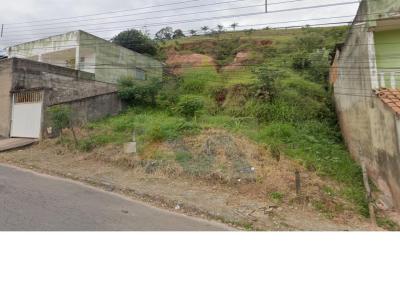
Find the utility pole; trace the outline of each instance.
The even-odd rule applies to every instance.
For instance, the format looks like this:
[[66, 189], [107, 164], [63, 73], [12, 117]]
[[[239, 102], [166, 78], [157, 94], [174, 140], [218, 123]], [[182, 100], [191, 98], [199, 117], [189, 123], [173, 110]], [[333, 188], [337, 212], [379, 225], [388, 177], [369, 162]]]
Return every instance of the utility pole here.
[[4, 25], [5, 24], [2, 24], [1, 29], [1, 33], [0, 37], [3, 37]]
[[265, 0], [265, 12], [268, 13], [268, 0]]

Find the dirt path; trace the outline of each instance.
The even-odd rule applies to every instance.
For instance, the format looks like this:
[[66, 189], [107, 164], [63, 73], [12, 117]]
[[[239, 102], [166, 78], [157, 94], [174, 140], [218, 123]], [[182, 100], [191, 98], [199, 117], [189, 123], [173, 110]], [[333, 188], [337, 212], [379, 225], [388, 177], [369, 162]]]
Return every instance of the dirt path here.
[[87, 183], [137, 198], [156, 206], [191, 215], [220, 221], [246, 229], [291, 231], [296, 230], [319, 231], [374, 230], [367, 220], [356, 216], [331, 219], [316, 211], [308, 204], [283, 204], [277, 205], [253, 196], [243, 187], [235, 187], [220, 185], [214, 185], [195, 179], [174, 179], [153, 175], [143, 175], [132, 169], [120, 167], [91, 158], [82, 153], [66, 152], [61, 148], [50, 147], [45, 144], [38, 144], [30, 148], [0, 154], [0, 162], [18, 166], [53, 175], [65, 177]]

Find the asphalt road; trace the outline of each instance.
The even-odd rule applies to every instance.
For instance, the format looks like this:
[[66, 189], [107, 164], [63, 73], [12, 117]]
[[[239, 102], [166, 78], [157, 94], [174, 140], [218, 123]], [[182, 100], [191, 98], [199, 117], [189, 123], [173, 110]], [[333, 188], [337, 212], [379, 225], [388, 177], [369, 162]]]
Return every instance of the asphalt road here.
[[116, 194], [106, 192], [75, 182], [38, 174], [23, 170], [0, 165], [0, 231], [224, 231], [230, 229], [224, 225], [194, 218], [151, 207], [139, 201], [132, 200]]

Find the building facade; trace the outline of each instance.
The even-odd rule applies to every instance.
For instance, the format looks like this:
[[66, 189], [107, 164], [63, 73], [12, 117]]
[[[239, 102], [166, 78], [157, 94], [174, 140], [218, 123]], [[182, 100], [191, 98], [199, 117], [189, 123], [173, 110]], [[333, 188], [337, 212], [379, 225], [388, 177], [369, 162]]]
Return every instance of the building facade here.
[[117, 83], [120, 78], [128, 76], [133, 78], [139, 81], [143, 81], [152, 78], [161, 78], [163, 66], [162, 63], [150, 57], [135, 52], [95, 36], [83, 31], [74, 31], [68, 33], [9, 47], [7, 55], [11, 58], [22, 58], [45, 63], [87, 72], [95, 75], [95, 80], [110, 83]]
[[382, 193], [380, 200], [382, 207], [400, 209], [400, 0], [363, 0], [345, 43], [337, 49], [335, 58], [332, 65], [330, 78], [334, 89], [334, 97], [343, 135], [350, 151], [354, 158], [365, 163], [369, 175]]
[[109, 83], [94, 81], [94, 74], [49, 64], [24, 59], [12, 58], [0, 61], [0, 137], [15, 137], [40, 139], [51, 133], [48, 115], [48, 107], [60, 105], [69, 107], [72, 113], [71, 118], [73, 123], [78, 126], [102, 118], [118, 114], [123, 108], [123, 104], [119, 98], [116, 85]]

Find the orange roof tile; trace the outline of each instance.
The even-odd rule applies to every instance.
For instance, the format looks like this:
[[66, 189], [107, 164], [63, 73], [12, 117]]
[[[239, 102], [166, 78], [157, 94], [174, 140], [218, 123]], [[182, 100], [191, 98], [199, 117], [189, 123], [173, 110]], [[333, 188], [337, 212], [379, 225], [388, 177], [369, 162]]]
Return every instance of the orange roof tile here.
[[380, 98], [382, 102], [389, 106], [393, 111], [399, 115], [400, 115], [400, 89], [399, 89], [380, 88], [382, 89], [375, 90], [376, 95]]

